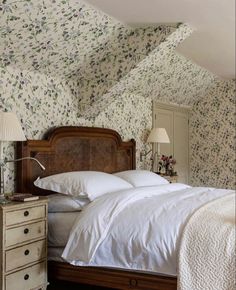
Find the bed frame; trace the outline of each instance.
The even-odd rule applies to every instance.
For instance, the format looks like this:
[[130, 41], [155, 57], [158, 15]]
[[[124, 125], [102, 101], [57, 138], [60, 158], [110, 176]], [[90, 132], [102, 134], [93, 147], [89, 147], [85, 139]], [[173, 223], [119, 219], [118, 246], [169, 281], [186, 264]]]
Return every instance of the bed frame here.
[[[42, 195], [53, 194], [53, 192], [42, 190], [34, 186], [33, 182], [38, 176], [43, 177], [63, 172], [85, 170], [92, 170], [110, 173], [131, 169], [135, 169], [135, 142], [133, 139], [127, 142], [123, 142], [119, 134], [113, 130], [101, 128], [87, 127], [64, 127], [54, 128], [48, 132], [43, 140], [29, 140], [25, 142], [18, 142], [17, 147], [17, 158], [30, 156], [36, 158], [47, 168], [43, 172], [36, 163], [29, 160], [25, 160], [17, 164], [17, 192], [30, 192], [37, 195]], [[151, 274], [146, 274], [135, 271], [120, 270], [96, 267], [80, 267], [71, 265], [65, 262], [49, 262], [48, 268], [49, 272], [49, 281], [60, 280], [112, 288], [114, 289], [173, 290], [177, 290], [177, 278], [168, 276]]]

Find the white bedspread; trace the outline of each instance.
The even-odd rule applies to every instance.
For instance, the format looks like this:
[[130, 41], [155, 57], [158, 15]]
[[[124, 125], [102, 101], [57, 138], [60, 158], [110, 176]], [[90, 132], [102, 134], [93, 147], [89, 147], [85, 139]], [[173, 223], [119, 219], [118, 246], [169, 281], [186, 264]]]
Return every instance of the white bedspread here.
[[183, 235], [181, 240], [179, 260], [178, 287], [179, 290], [200, 290], [198, 289], [207, 290], [235, 290], [235, 195], [233, 194], [216, 200], [200, 208], [190, 219], [184, 230]]
[[228, 194], [231, 191], [209, 188], [192, 188], [183, 184], [169, 184], [152, 187], [145, 187], [135, 188], [107, 194], [95, 200], [84, 209], [76, 220], [65, 248], [62, 257], [71, 264], [83, 266], [98, 266], [122, 268], [162, 273], [172, 275], [176, 275], [177, 251], [181, 234], [184, 227], [187, 221], [194, 211], [209, 201]]

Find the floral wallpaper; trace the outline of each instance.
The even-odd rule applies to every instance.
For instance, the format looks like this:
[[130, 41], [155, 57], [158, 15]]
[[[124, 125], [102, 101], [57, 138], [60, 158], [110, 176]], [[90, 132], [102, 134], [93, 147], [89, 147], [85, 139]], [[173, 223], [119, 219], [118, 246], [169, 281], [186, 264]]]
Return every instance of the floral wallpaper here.
[[203, 185], [224, 188], [235, 188], [236, 184], [236, 130], [236, 101], [235, 97], [236, 93], [234, 80], [230, 81], [217, 80], [214, 85], [201, 100], [199, 100], [194, 104], [190, 120], [190, 154], [191, 180], [193, 185]]
[[[8, 0], [0, 4], [0, 67], [12, 66], [22, 70], [35, 71], [59, 79], [67, 80], [72, 92], [76, 96], [80, 112], [85, 107], [97, 102], [112, 87], [123, 77], [128, 73], [169, 35], [176, 30], [177, 25], [160, 25], [156, 27], [133, 28], [126, 26], [98, 10], [81, 1], [71, 0], [52, 1], [47, 0], [43, 1], [32, 0], [18, 1]], [[110, 99], [111, 104], [115, 99]], [[101, 111], [99, 107], [97, 114]]]
[[[0, 69], [0, 111], [12, 111], [16, 113], [22, 125], [25, 134], [28, 139], [40, 139], [47, 130], [52, 127], [65, 125], [88, 126], [94, 126], [110, 128], [119, 132], [124, 140], [128, 140], [132, 138], [136, 139], [137, 155], [137, 167], [147, 166], [150, 162], [146, 164], [139, 161], [140, 150], [144, 149], [144, 142], [152, 125], [152, 101], [144, 98], [133, 95], [124, 95], [118, 100], [114, 102], [109, 106], [95, 118], [91, 119], [78, 118], [77, 100], [68, 86], [67, 81], [60, 81], [42, 74], [33, 72], [14, 69], [10, 66], [5, 69]], [[14, 191], [14, 164], [8, 163], [5, 169], [6, 191], [10, 192]], [[5, 142], [4, 147], [4, 155], [10, 159], [14, 158], [14, 150], [12, 142]], [[136, 112], [142, 112], [141, 116]]]
[[[111, 128], [117, 130], [125, 141], [133, 137], [137, 143], [137, 168], [150, 168], [150, 160], [141, 163], [139, 159], [139, 152], [146, 148], [145, 140], [152, 125], [152, 99], [182, 105], [192, 105], [199, 99], [206, 95], [210, 98], [216, 91], [215, 87], [216, 77], [175, 52], [175, 47], [194, 31], [186, 24], [161, 25], [153, 27], [134, 28], [126, 26], [82, 1], [74, 0], [46, 0], [42, 1], [30, 0], [4, 0], [0, 5], [0, 111], [15, 111], [28, 139], [40, 139], [50, 127], [65, 125], [99, 126]], [[198, 169], [204, 159], [198, 158], [192, 167], [193, 176], [193, 183], [200, 184], [208, 182]], [[6, 191], [14, 191], [14, 165], [10, 163], [5, 169]], [[13, 144], [5, 142], [4, 154], [9, 158], [14, 158]], [[197, 117], [203, 109], [199, 103], [195, 103], [193, 113]], [[199, 143], [204, 130], [200, 121], [201, 133], [194, 135], [194, 140]], [[192, 144], [193, 157], [197, 154], [197, 150], [201, 153], [201, 149]], [[192, 127], [196, 128], [196, 124], [193, 116]], [[220, 94], [228, 94], [224, 88]]]
[[88, 98], [88, 104], [81, 107], [83, 116], [86, 117], [96, 116], [101, 111], [109, 104], [120, 97], [124, 93], [130, 93], [158, 101], [180, 105], [192, 106], [196, 98], [200, 98], [206, 90], [210, 88], [211, 84], [215, 80], [215, 76], [204, 69], [193, 63], [175, 52], [175, 48], [191, 34], [193, 30], [188, 24], [182, 24], [142, 60], [112, 87], [95, 102], [91, 102]]
[[[94, 9], [82, 2], [74, 0], [44, 1], [31, 0], [15, 1], [3, 1], [0, 6], [1, 16], [1, 66], [14, 65], [23, 70], [35, 70], [41, 73], [66, 78], [78, 72], [79, 66], [83, 67], [83, 63], [97, 50], [98, 51], [111, 34], [115, 34], [116, 25], [118, 22], [114, 20], [112, 22], [109, 17], [98, 11], [94, 14]], [[107, 32], [105, 35], [104, 30]]]

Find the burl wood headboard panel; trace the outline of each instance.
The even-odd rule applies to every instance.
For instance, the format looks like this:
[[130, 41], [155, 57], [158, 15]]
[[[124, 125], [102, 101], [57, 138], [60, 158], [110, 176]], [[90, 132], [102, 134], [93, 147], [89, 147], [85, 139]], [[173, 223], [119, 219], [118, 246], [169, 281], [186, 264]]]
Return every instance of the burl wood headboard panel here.
[[17, 147], [17, 158], [30, 156], [36, 158], [46, 167], [46, 171], [42, 171], [35, 161], [25, 160], [17, 163], [17, 182], [16, 186], [17, 192], [28, 192], [42, 195], [52, 193], [44, 190], [39, 189], [33, 185], [33, 181], [39, 177], [43, 177], [64, 172], [87, 170], [101, 171], [111, 173], [126, 170], [135, 169], [135, 142], [133, 139], [127, 142], [122, 142], [120, 135], [116, 131], [109, 129], [90, 127], [77, 127], [69, 126], [56, 128], [48, 132], [43, 140], [28, 140], [25, 142], [18, 142]]

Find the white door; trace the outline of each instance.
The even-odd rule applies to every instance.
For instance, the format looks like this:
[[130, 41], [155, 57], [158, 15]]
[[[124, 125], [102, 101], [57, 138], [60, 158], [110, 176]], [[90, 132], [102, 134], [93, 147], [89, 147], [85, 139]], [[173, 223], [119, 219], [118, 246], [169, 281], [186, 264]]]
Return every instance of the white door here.
[[165, 128], [169, 137], [170, 141], [170, 143], [166, 143], [160, 144], [160, 153], [169, 156], [173, 154], [174, 148], [173, 144], [174, 144], [173, 140], [174, 136], [173, 123], [173, 112], [168, 110], [162, 109], [157, 109], [155, 116], [154, 115], [155, 121], [155, 126], [153, 127]]
[[[177, 162], [174, 168], [178, 175], [178, 182], [184, 183], [188, 184], [189, 170], [189, 138], [188, 111], [183, 110], [170, 106], [170, 109], [161, 107], [156, 103], [153, 108], [153, 123], [154, 127], [165, 128], [170, 139], [170, 144], [160, 144], [160, 153], [166, 155], [170, 156], [171, 155], [175, 158]], [[155, 144], [154, 149], [155, 150], [157, 149]], [[169, 107], [167, 105], [163, 107]]]
[[174, 149], [173, 154], [175, 157], [177, 161], [175, 168], [178, 174], [178, 182], [184, 183], [188, 184], [189, 174], [189, 125], [188, 114], [180, 112], [174, 112], [174, 120], [173, 124], [174, 132]]

